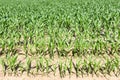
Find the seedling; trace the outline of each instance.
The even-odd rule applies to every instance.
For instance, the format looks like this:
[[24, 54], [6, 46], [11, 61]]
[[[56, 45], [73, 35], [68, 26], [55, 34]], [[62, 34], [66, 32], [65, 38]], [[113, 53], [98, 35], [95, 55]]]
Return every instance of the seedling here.
[[27, 76], [30, 72], [31, 66], [31, 59], [28, 57], [27, 56], [26, 62], [26, 66]]
[[5, 76], [6, 73], [6, 67], [7, 67], [4, 60], [2, 59], [0, 59], [0, 63], [2, 67], [2, 70]]

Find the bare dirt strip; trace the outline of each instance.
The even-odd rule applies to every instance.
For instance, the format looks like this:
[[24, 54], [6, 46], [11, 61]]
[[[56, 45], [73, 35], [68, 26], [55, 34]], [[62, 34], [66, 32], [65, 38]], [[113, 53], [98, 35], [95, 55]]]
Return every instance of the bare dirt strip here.
[[4, 76], [1, 72], [0, 70], [0, 80], [120, 80], [120, 76], [117, 77], [112, 75], [113, 76], [108, 75], [104, 76], [100, 76], [92, 75], [94, 76], [90, 75], [88, 75], [81, 77], [83, 76], [77, 77], [75, 76], [77, 75], [67, 76], [67, 75], [63, 78], [59, 77], [61, 76], [56, 74], [56, 76], [52, 75], [54, 74], [44, 75], [35, 75], [37, 76], [29, 75], [29, 76], [25, 74], [24, 74], [20, 76], [16, 76], [12, 75], [8, 76], [9, 75]]

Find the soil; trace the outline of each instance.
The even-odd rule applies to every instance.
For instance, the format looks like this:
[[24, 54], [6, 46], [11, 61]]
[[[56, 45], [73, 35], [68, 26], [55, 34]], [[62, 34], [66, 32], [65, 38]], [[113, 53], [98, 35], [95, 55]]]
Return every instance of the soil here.
[[67, 76], [63, 78], [59, 77], [60, 76], [47, 75], [41, 76], [43, 75], [33, 76], [29, 76], [25, 75], [19, 76], [1, 76], [0, 74], [0, 80], [120, 80], [120, 77], [110, 76], [103, 77], [91, 76], [91, 75], [77, 78], [75, 77], [77, 76], [73, 75], [71, 77]]

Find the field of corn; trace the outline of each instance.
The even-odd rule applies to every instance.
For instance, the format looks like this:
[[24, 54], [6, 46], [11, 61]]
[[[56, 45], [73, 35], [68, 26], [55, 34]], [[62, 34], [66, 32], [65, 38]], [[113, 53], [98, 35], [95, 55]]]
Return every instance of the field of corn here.
[[4, 75], [8, 74], [12, 74], [16, 75], [21, 74], [25, 72], [29, 75], [30, 74], [36, 75], [39, 74], [48, 74], [53, 73], [55, 76], [58, 72], [61, 77], [63, 77], [66, 75], [70, 75], [75, 74], [77, 77], [81, 75], [92, 74], [98, 75], [101, 74], [107, 75], [106, 74], [120, 76], [120, 0], [0, 0], [0, 63]]

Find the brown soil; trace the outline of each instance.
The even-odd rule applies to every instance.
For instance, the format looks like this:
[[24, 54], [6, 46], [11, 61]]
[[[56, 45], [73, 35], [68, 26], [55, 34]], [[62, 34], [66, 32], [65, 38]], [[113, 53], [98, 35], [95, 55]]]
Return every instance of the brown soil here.
[[25, 75], [19, 76], [4, 76], [0, 75], [0, 80], [120, 80], [120, 77], [110, 76], [105, 76], [107, 77], [100, 76], [98, 77], [94, 75], [95, 76], [88, 75], [90, 76], [85, 76], [77, 78], [76, 77], [75, 75], [70, 76], [72, 77], [67, 76], [63, 78], [62, 78], [57, 75], [58, 76], [48, 75], [41, 76], [43, 75], [33, 76], [29, 76]]

